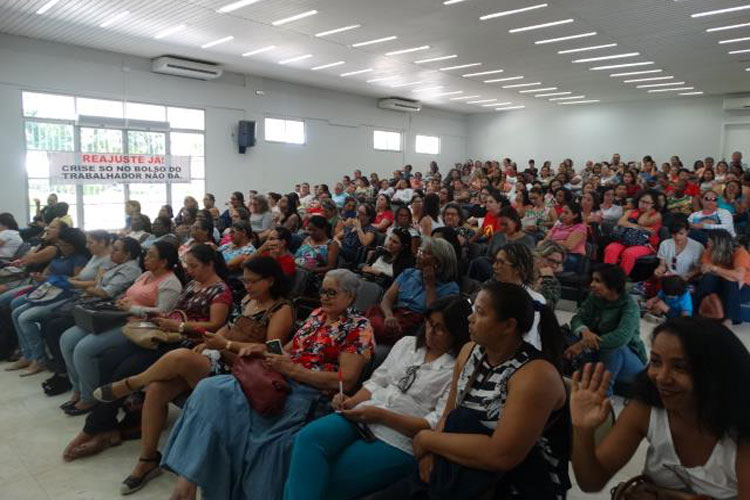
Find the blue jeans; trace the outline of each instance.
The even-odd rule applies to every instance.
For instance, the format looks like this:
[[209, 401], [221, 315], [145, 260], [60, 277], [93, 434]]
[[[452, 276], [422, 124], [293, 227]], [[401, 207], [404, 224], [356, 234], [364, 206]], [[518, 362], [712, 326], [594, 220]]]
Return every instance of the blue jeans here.
[[693, 297], [694, 310], [698, 311], [701, 301], [708, 295], [712, 293], [717, 293], [720, 297], [725, 310], [725, 316], [731, 320], [733, 324], [737, 325], [742, 323], [742, 319], [741, 304], [750, 301], [750, 286], [739, 287], [737, 282], [730, 281], [713, 274], [704, 274], [700, 279]]
[[606, 370], [612, 374], [610, 387], [608, 388], [607, 395], [611, 396], [615, 382], [632, 382], [638, 374], [645, 369], [645, 364], [629, 346], [626, 345], [615, 349], [607, 350], [601, 350], [599, 353], [599, 359], [604, 365]]
[[15, 298], [11, 302], [11, 307], [12, 311], [11, 316], [16, 332], [23, 357], [27, 360], [45, 364], [47, 359], [46, 350], [39, 325], [39, 323], [49, 316], [54, 310], [67, 301], [65, 299], [48, 304], [40, 305], [36, 305], [28, 302], [26, 294]]
[[354, 427], [349, 421], [340, 415], [332, 414], [317, 420], [305, 426], [296, 437], [289, 471], [285, 488], [284, 500], [338, 500], [355, 499], [380, 490], [416, 471], [417, 464], [413, 456], [402, 451], [379, 440], [369, 443], [361, 439]]

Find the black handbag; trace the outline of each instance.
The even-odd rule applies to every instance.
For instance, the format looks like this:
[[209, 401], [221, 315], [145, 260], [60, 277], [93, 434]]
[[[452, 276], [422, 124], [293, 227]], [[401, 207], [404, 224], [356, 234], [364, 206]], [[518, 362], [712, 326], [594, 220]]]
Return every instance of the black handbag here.
[[107, 301], [102, 301], [93, 303], [80, 303], [75, 305], [72, 310], [72, 314], [76, 325], [90, 333], [96, 334], [104, 332], [125, 324], [132, 313], [120, 309], [114, 303]]

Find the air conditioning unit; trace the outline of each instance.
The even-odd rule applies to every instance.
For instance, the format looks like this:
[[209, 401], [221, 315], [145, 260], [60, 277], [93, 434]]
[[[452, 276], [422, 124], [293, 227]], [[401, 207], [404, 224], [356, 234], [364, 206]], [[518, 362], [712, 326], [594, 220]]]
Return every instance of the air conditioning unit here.
[[725, 98], [723, 102], [723, 110], [750, 110], [750, 97], [732, 97], [730, 98]]
[[216, 64], [169, 56], [165, 56], [152, 59], [152, 71], [156, 73], [185, 77], [203, 80], [212, 80], [218, 78], [222, 75], [223, 71], [222, 67]]
[[404, 112], [419, 112], [421, 109], [421, 105], [420, 101], [398, 98], [386, 98], [378, 100], [378, 108]]

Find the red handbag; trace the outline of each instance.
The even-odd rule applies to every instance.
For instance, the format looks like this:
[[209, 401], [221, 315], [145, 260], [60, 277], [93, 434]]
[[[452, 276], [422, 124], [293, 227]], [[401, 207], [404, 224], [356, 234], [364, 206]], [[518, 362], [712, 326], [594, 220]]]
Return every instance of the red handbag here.
[[233, 364], [231, 373], [238, 381], [250, 405], [256, 412], [265, 417], [277, 415], [283, 410], [287, 394], [291, 391], [285, 379], [281, 374], [267, 366], [262, 358], [244, 357], [238, 357]]

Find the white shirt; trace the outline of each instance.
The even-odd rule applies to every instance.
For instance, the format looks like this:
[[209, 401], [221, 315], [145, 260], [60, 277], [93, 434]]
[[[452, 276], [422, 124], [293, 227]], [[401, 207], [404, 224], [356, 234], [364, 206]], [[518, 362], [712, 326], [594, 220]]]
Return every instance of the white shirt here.
[[692, 225], [706, 221], [702, 229], [725, 229], [734, 237], [736, 236], [732, 214], [727, 209], [717, 208], [716, 211], [706, 214], [701, 211], [693, 212], [688, 218], [688, 223]]
[[600, 209], [602, 216], [603, 222], [615, 223], [621, 218], [623, 213], [623, 209], [621, 206], [613, 204], [609, 209], [602, 208]]
[[13, 258], [19, 247], [22, 245], [23, 241], [18, 230], [5, 229], [7, 230], [0, 232], [0, 239], [5, 243], [0, 248], [0, 258]]
[[300, 204], [305, 208], [306, 208], [310, 205], [314, 198], [314, 194], [310, 193], [304, 197], [300, 197]]
[[413, 191], [410, 187], [405, 189], [400, 189], [396, 190], [392, 198], [393, 201], [399, 201], [403, 203], [407, 204], [411, 203], [411, 200], [413, 195]]
[[[407, 336], [398, 341], [393, 347], [385, 361], [377, 368], [370, 379], [362, 385], [371, 393], [371, 398], [359, 405], [370, 405], [405, 415], [425, 418], [432, 428], [436, 426], [441, 417], [447, 401], [456, 358], [447, 353], [429, 363], [425, 363], [426, 347], [416, 348], [416, 336]], [[412, 439], [387, 426], [380, 424], [369, 424], [370, 429], [379, 440], [413, 456]], [[399, 381], [406, 379], [410, 367], [417, 367], [413, 382], [405, 394], [399, 388]]]
[[385, 261], [384, 256], [379, 256], [376, 260], [371, 266], [372, 268], [389, 277], [393, 277], [393, 264]]
[[[684, 277], [688, 275], [690, 271], [699, 266], [704, 247], [696, 241], [690, 238], [687, 239], [687, 245], [679, 254], [675, 255], [675, 242], [673, 238], [665, 239], [660, 245], [658, 252], [658, 258], [666, 263], [667, 267], [668, 273], [677, 275]], [[672, 261], [676, 256], [676, 262]]]
[[[532, 345], [539, 350], [542, 351], [542, 346], [541, 337], [539, 331], [540, 313], [535, 310], [533, 323], [531, 328], [524, 336], [524, 340]], [[532, 299], [533, 300], [546, 306], [546, 300], [543, 295], [533, 290], [529, 287], [524, 285], [524, 288]]]

